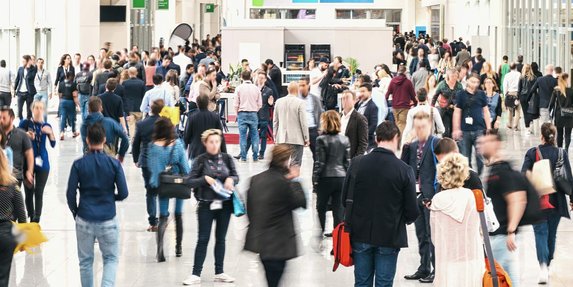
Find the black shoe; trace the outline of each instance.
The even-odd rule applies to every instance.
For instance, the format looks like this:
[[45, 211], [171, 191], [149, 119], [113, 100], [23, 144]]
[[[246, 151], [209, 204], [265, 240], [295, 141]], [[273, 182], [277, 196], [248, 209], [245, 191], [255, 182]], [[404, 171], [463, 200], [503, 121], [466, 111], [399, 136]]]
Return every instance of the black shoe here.
[[327, 237], [332, 237], [332, 233], [325, 233], [324, 236]]
[[242, 157], [239, 155], [235, 156], [232, 157], [238, 160]]
[[419, 282], [422, 283], [433, 283], [434, 281], [435, 274], [433, 273], [424, 278], [419, 279]]
[[262, 155], [257, 158], [260, 160], [264, 160], [264, 156]]
[[407, 280], [419, 280], [428, 277], [428, 275], [427, 274], [423, 274], [419, 272], [417, 272], [412, 275], [407, 275], [403, 277]]
[[182, 255], [182, 246], [183, 228], [182, 215], [175, 215], [176, 238], [176, 249], [175, 254], [176, 252], [176, 257], [181, 257]]

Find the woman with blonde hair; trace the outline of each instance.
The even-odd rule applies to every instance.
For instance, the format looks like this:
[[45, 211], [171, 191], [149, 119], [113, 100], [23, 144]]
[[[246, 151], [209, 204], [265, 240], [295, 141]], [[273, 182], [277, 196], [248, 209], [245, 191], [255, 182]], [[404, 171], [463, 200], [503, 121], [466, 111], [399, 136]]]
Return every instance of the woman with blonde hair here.
[[498, 87], [500, 86], [500, 82], [499, 78], [497, 74], [492, 68], [492, 66], [490, 62], [484, 62], [482, 68], [480, 72], [481, 85], [483, 89], [483, 86], [486, 78], [490, 78], [493, 79]]
[[24, 202], [22, 194], [17, 187], [18, 181], [12, 175], [12, 171], [8, 164], [8, 160], [4, 153], [0, 151], [0, 286], [8, 286], [11, 266], [14, 253], [17, 243], [12, 231], [13, 223], [11, 222], [15, 219], [20, 223], [26, 223], [26, 213], [24, 207]]
[[573, 114], [564, 112], [567, 107], [569, 109], [573, 107], [573, 89], [569, 88], [568, 79], [569, 77], [567, 73], [562, 73], [558, 78], [557, 85], [554, 89], [549, 106], [550, 114], [553, 113], [554, 117], [554, 123], [557, 129], [557, 144], [559, 148], [563, 147], [563, 141], [565, 141], [565, 151], [568, 151], [570, 145], [573, 126]]
[[459, 286], [461, 281], [465, 287], [481, 287], [485, 268], [479, 218], [477, 211], [475, 198], [472, 191], [463, 187], [465, 181], [469, 176], [468, 160], [460, 154], [456, 153], [447, 156], [437, 165], [437, 178], [443, 190], [435, 195], [429, 205], [431, 212], [430, 220], [432, 240], [435, 247], [435, 258], [436, 262], [434, 286], [446, 287]]
[[445, 51], [443, 56], [440, 60], [438, 64], [438, 71], [440, 75], [445, 75], [447, 70], [456, 68], [455, 62], [451, 55], [451, 51]]
[[528, 135], [533, 134], [533, 125], [530, 125], [534, 119], [538, 118], [538, 114], [537, 109], [535, 106], [535, 102], [531, 102], [532, 106], [530, 108], [530, 100], [529, 93], [536, 81], [537, 77], [534, 73], [531, 64], [525, 64], [522, 69], [521, 73], [522, 75], [518, 85], [518, 94], [524, 117], [525, 126], [527, 130]]
[[313, 185], [317, 187], [317, 210], [322, 232], [325, 230], [326, 214], [329, 200], [332, 200], [333, 228], [342, 221], [342, 207], [341, 196], [342, 188], [350, 160], [350, 145], [349, 140], [345, 135], [340, 133], [341, 129], [341, 124], [340, 115], [336, 112], [331, 110], [326, 112], [321, 115], [321, 129], [324, 133], [316, 139], [317, 143], [316, 153], [317, 157], [313, 174]]
[[425, 87], [426, 90], [428, 95], [433, 96], [437, 90], [438, 82], [435, 76], [433, 75], [429, 75], [426, 80]]

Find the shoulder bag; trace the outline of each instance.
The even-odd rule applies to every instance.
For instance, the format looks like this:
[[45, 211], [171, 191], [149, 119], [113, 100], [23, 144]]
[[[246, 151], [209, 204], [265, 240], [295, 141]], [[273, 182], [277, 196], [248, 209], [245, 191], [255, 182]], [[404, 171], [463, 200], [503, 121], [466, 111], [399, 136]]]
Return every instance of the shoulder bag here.
[[562, 95], [558, 95], [555, 100], [556, 100], [556, 105], [559, 105], [561, 118], [562, 117], [567, 118], [573, 118], [573, 107], [563, 107], [561, 104], [561, 102], [558, 97]]
[[160, 180], [159, 186], [157, 189], [158, 196], [161, 197], [183, 199], [189, 199], [191, 196], [191, 187], [186, 183], [187, 175], [181, 175], [173, 173], [172, 168], [174, 163], [173, 154], [176, 146], [174, 144], [170, 153], [169, 159], [169, 163], [164, 170], [160, 175], [159, 182]]
[[551, 171], [550, 163], [549, 159], [544, 159], [541, 154], [539, 148], [536, 148], [535, 151], [536, 156], [536, 160], [533, 166], [532, 171], [527, 173], [529, 179], [531, 183], [537, 191], [540, 196], [551, 194], [556, 192], [554, 186], [553, 177]]
[[572, 186], [567, 176], [566, 171], [564, 164], [564, 150], [561, 148], [559, 148], [559, 155], [553, 175], [555, 184], [558, 190], [563, 192], [567, 195], [571, 196], [572, 192]]

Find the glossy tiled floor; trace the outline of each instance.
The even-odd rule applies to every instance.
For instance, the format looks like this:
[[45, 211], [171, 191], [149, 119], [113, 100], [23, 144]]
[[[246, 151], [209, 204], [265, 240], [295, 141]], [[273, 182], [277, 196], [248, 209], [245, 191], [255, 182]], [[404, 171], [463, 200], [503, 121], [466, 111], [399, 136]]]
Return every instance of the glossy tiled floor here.
[[[81, 155], [80, 141], [67, 139], [50, 150], [52, 169], [45, 194], [44, 213], [42, 217], [42, 226], [49, 241], [33, 254], [18, 253], [14, 259], [10, 286], [28, 287], [37, 286], [52, 286], [57, 287], [80, 286], [74, 222], [66, 205], [65, 190], [70, 166], [73, 160]], [[147, 226], [145, 202], [145, 191], [140, 173], [129, 156], [124, 163], [130, 194], [127, 200], [118, 204], [118, 218], [121, 225], [121, 254], [116, 286], [179, 286], [192, 268], [194, 247], [197, 236], [195, 205], [190, 201], [185, 204], [185, 218], [184, 252], [182, 258], [174, 258], [174, 232], [172, 224], [167, 233], [167, 249], [169, 253], [166, 263], [155, 263], [155, 242], [154, 233], [144, 232]], [[307, 189], [309, 209], [296, 211], [298, 227], [302, 236], [301, 249], [304, 255], [289, 262], [282, 286], [312, 287], [317, 286], [353, 286], [353, 269], [341, 267], [336, 273], [332, 272], [333, 259], [329, 255], [331, 240], [325, 240], [323, 250], [318, 252], [314, 240], [317, 233], [312, 193]], [[202, 286], [265, 286], [262, 268], [256, 256], [242, 251], [246, 223], [245, 218], [233, 218], [227, 238], [227, 248], [225, 264], [225, 272], [237, 278], [236, 284], [214, 284], [211, 279], [214, 273], [212, 243], [205, 264]], [[559, 228], [556, 258], [551, 271], [551, 286], [573, 286], [573, 273], [569, 272], [573, 259], [573, 226], [569, 220], [563, 220]], [[519, 246], [522, 269], [521, 286], [537, 286], [537, 266], [532, 228], [523, 228], [519, 240]], [[395, 286], [424, 286], [402, 279], [404, 275], [411, 273], [418, 267], [417, 244], [413, 226], [408, 226], [410, 248], [404, 249], [400, 253]], [[537, 137], [513, 133], [508, 134], [505, 148], [516, 165], [520, 165], [526, 149], [538, 142]], [[258, 163], [237, 163], [241, 178], [240, 191], [244, 192], [249, 177], [262, 171], [267, 163], [263, 161]], [[306, 150], [302, 173], [307, 188], [310, 184], [310, 151]], [[98, 251], [95, 266], [97, 287], [101, 276], [101, 259]], [[230, 146], [231, 154], [237, 154], [238, 146]], [[55, 118], [49, 117], [52, 123], [57, 123]]]

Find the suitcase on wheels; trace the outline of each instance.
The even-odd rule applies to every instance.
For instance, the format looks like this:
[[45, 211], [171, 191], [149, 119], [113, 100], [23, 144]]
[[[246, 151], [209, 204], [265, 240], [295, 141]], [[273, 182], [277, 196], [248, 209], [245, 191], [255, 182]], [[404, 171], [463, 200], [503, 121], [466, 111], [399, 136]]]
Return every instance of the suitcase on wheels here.
[[484, 248], [486, 256], [485, 260], [486, 268], [482, 283], [484, 287], [512, 287], [511, 279], [502, 267], [494, 259], [485, 216], [484, 211], [485, 207], [484, 196], [480, 189], [471, 190], [474, 194], [476, 202], [476, 207], [479, 214], [481, 228], [484, 240]]

